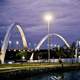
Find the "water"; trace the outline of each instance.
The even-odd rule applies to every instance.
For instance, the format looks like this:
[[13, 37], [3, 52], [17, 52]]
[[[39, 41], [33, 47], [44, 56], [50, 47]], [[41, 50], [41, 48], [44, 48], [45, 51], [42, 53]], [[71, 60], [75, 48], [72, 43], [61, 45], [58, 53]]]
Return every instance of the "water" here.
[[71, 72], [59, 73], [54, 73], [46, 75], [42, 75], [33, 77], [28, 79], [23, 79], [26, 80], [80, 80], [80, 71], [78, 72], [73, 71]]
[[47, 74], [40, 75], [28, 78], [22, 79], [23, 80], [80, 80], [80, 71], [71, 71], [69, 72], [62, 72], [64, 73], [58, 72], [60, 73], [56, 72], [57, 73], [54, 72]]

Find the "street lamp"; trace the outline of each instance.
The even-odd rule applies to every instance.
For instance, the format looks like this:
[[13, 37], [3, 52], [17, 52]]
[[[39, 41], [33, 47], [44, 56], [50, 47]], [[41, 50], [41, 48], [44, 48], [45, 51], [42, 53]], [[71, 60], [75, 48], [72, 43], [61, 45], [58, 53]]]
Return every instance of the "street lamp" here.
[[11, 47], [12, 41], [9, 41], [9, 47]]
[[44, 15], [43, 19], [44, 17], [44, 21], [46, 21], [48, 26], [47, 25], [48, 29], [48, 61], [50, 58], [50, 38], [49, 34], [50, 30], [50, 24], [53, 18], [53, 17], [51, 13], [48, 13], [44, 14]]
[[16, 41], [16, 44], [18, 48], [19, 42], [20, 41]]

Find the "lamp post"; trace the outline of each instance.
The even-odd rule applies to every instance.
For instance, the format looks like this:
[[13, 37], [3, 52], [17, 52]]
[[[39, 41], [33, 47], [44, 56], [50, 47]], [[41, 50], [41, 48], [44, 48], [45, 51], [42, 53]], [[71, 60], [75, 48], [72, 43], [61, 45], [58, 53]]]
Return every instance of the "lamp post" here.
[[53, 18], [51, 13], [47, 13], [44, 15], [44, 19], [47, 23], [48, 31], [48, 61], [50, 58], [50, 35], [49, 37], [50, 29], [50, 24], [52, 20], [52, 18]]

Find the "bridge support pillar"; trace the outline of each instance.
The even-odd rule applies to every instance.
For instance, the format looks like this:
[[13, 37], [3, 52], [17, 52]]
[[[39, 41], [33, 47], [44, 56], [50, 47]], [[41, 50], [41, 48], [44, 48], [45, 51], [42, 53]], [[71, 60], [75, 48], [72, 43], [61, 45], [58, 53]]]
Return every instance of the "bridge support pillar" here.
[[4, 60], [5, 56], [6, 55], [0, 54], [0, 60], [1, 64], [4, 64]]
[[32, 54], [29, 60], [31, 61], [29, 62], [33, 62], [33, 58], [34, 54], [33, 52]]

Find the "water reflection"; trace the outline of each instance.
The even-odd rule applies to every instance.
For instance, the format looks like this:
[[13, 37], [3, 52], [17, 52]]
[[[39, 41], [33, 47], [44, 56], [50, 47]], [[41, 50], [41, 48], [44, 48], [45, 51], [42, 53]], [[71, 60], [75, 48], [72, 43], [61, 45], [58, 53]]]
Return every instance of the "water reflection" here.
[[64, 80], [64, 74], [62, 73], [57, 74], [59, 73], [48, 73], [50, 74], [39, 75], [37, 76], [24, 79], [22, 80]]
[[53, 73], [55, 72], [51, 73], [42, 75], [35, 76], [30, 78], [22, 79], [25, 80], [80, 80], [80, 71], [72, 71], [68, 72], [63, 72], [57, 73], [59, 72]]
[[62, 73], [55, 73], [51, 75], [50, 78], [52, 80], [64, 80], [64, 74]]
[[80, 70], [76, 70], [78, 71], [74, 71], [62, 72], [64, 71], [60, 72], [61, 71], [53, 72], [55, 71], [47, 73], [33, 76], [31, 77], [27, 77], [27, 74], [25, 77], [23, 74], [23, 77], [19, 77], [19, 74], [17, 77], [13, 76], [9, 77], [11, 76], [5, 77], [7, 76], [0, 77], [0, 80], [80, 80]]

